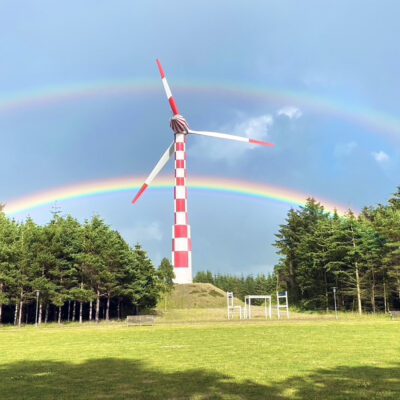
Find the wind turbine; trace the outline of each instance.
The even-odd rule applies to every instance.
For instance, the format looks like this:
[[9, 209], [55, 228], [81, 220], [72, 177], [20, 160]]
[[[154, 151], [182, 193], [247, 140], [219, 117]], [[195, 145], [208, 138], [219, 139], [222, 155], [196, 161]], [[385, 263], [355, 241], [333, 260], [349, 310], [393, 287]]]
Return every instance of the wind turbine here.
[[248, 138], [224, 133], [220, 133], [209, 131], [198, 131], [190, 129], [186, 120], [180, 113], [176, 102], [173, 97], [163, 68], [159, 60], [156, 60], [161, 77], [164, 89], [168, 99], [173, 115], [170, 121], [170, 126], [174, 134], [174, 140], [162, 156], [136, 195], [132, 203], [135, 204], [141, 197], [154, 179], [160, 172], [171, 158], [175, 155], [175, 166], [174, 211], [174, 223], [172, 231], [172, 261], [174, 268], [175, 277], [174, 282], [180, 284], [192, 283], [192, 248], [191, 231], [189, 223], [188, 208], [187, 200], [188, 196], [186, 184], [187, 173], [186, 138], [190, 135], [196, 135], [240, 142], [269, 147], [273, 147], [273, 144]]

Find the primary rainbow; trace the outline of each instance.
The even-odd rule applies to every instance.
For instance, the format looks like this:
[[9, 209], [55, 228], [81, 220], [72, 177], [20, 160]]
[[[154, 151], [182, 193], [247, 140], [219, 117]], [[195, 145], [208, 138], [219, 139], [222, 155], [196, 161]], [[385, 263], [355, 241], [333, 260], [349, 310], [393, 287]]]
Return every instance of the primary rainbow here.
[[[145, 177], [140, 177], [132, 178], [127, 177], [81, 183], [76, 185], [62, 187], [38, 193], [6, 202], [4, 210], [7, 215], [14, 215], [58, 202], [111, 193], [122, 192], [129, 192], [133, 195], [135, 191], [141, 187]], [[254, 198], [274, 200], [292, 205], [304, 205], [309, 195], [283, 188], [259, 183], [221, 178], [201, 177], [190, 177], [189, 184], [190, 189], [206, 191], [218, 192], [242, 195]], [[172, 178], [164, 177], [160, 177], [152, 185], [150, 190], [159, 189], [173, 188], [174, 183]], [[336, 209], [339, 214], [344, 214], [348, 208], [338, 204], [319, 198], [316, 198], [323, 204], [326, 210], [331, 212]]]
[[[344, 99], [339, 101], [318, 96], [309, 92], [270, 88], [262, 88], [248, 84], [242, 85], [230, 82], [174, 82], [174, 88], [183, 92], [203, 92], [223, 96], [232, 96], [252, 98], [264, 101], [270, 101], [280, 105], [290, 105], [304, 107], [318, 113], [331, 115], [365, 127], [373, 134], [384, 135], [396, 140], [400, 140], [400, 119], [377, 110], [358, 106]], [[158, 82], [146, 79], [134, 80], [104, 81], [53, 86], [49, 86], [18, 93], [12, 93], [0, 96], [0, 112], [16, 111], [37, 106], [45, 106], [62, 102], [87, 98], [151, 93], [160, 90]]]

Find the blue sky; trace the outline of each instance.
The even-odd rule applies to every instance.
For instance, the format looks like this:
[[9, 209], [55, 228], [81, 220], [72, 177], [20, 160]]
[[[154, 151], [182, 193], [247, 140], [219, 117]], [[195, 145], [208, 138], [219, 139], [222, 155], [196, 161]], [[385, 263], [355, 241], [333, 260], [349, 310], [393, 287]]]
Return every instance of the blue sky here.
[[[205, 138], [191, 138], [188, 147], [189, 175], [245, 180], [288, 188], [355, 208], [386, 201], [399, 183], [400, 122], [398, 97], [400, 61], [398, 44], [400, 4], [396, 1], [217, 1], [143, 1], [0, 2], [0, 102], [28, 92], [47, 92], [49, 88], [70, 87], [129, 80], [148, 82], [158, 89], [124, 95], [112, 93], [16, 108], [12, 110], [0, 109], [0, 201], [4, 202], [53, 188], [88, 181], [148, 174], [172, 139], [169, 123], [170, 114], [154, 59], [160, 58], [181, 111], [194, 129], [215, 130], [248, 135], [274, 142], [276, 149], [255, 149]], [[270, 271], [277, 259], [272, 244], [279, 225], [283, 222], [290, 205], [276, 202], [222, 194], [192, 191], [189, 196], [194, 253], [194, 269], [246, 274]], [[123, 193], [59, 203], [63, 213], [71, 213], [81, 220], [99, 213], [132, 244], [140, 241], [156, 263], [170, 252], [173, 211], [172, 192], [149, 190], [136, 207], [130, 206], [131, 194]], [[50, 206], [28, 212], [35, 220], [44, 224], [50, 217]], [[302, 100], [312, 98], [335, 106], [340, 112], [333, 113]], [[254, 89], [264, 93], [295, 93], [296, 97], [253, 96]], [[385, 130], [380, 121], [391, 119], [393, 123]], [[229, 97], [221, 86], [234, 90]], [[163, 175], [173, 174], [171, 164]], [[191, 89], [194, 85], [205, 88], [201, 91]]]

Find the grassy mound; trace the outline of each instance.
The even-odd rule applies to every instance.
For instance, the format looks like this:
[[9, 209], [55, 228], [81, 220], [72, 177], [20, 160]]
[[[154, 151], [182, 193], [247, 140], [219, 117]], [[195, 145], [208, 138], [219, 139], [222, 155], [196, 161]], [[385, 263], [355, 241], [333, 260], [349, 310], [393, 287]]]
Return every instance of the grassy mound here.
[[[225, 292], [211, 284], [207, 283], [195, 283], [191, 284], [187, 284], [175, 285], [173, 291], [166, 297], [166, 309], [206, 308], [221, 308], [226, 307], [227, 301]], [[243, 305], [243, 302], [235, 298], [235, 304], [239, 305]], [[165, 308], [165, 302], [163, 299], [160, 304], [160, 308]]]

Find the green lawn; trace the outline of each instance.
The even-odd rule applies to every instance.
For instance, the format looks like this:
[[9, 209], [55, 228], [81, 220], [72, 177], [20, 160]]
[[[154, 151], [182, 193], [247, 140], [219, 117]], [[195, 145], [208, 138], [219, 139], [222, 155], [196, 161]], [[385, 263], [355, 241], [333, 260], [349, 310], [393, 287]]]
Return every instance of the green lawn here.
[[122, 324], [50, 327], [0, 328], [0, 399], [196, 399], [400, 399], [400, 322], [379, 318], [336, 320], [308, 320], [240, 322], [213, 322], [193, 324], [167, 323], [152, 327], [127, 327]]

